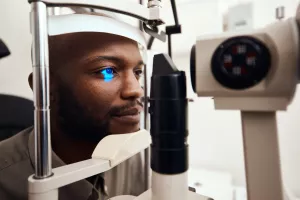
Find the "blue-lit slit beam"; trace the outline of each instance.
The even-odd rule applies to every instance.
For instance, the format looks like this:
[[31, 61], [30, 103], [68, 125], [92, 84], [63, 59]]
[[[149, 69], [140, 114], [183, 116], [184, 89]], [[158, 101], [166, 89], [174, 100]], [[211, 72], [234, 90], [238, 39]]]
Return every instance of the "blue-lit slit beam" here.
[[114, 78], [114, 74], [113, 69], [109, 68], [108, 68], [101, 70], [101, 72], [102, 76], [103, 74], [104, 80], [105, 82], [109, 82], [110, 81]]

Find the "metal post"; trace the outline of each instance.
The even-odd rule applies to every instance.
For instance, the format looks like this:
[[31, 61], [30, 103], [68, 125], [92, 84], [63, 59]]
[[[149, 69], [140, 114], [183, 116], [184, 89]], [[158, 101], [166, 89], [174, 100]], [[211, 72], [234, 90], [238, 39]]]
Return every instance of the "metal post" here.
[[[144, 128], [150, 132], [150, 128], [148, 122], [149, 121], [148, 116], [148, 95], [147, 74], [147, 70], [144, 70], [144, 87], [145, 101], [144, 120]], [[150, 148], [146, 148], [144, 154], [145, 152], [145, 177], [146, 189], [150, 189], [151, 182], [150, 175]], [[162, 3], [158, 0], [159, 1], [148, 0], [148, 5], [147, 3], [148, 8], [159, 7], [161, 7], [160, 3]], [[144, 0], [140, 0], [141, 5], [143, 1]], [[142, 24], [140, 24], [140, 28], [142, 29]], [[153, 43], [153, 38], [152, 41]]]
[[49, 65], [48, 44], [47, 21], [47, 9], [46, 5], [42, 2], [34, 2], [30, 4], [32, 8], [31, 15], [31, 30], [33, 41], [33, 47], [32, 51], [33, 59], [33, 83], [34, 103], [35, 109], [34, 114], [35, 120], [34, 124], [35, 144], [35, 178], [40, 179], [45, 178], [51, 176], [52, 172], [51, 165], [51, 153], [50, 130], [50, 121], [49, 98]]
[[283, 200], [283, 189], [282, 185], [280, 161], [279, 149], [276, 120], [276, 112], [259, 112], [241, 111], [243, 134], [245, 168], [246, 170], [247, 194], [248, 200]]
[[[142, 32], [143, 30], [143, 21], [139, 20], [138, 19], [139, 25], [139, 27]], [[139, 0], [139, 3], [142, 5], [144, 5], [144, 0]]]
[[[148, 99], [148, 82], [147, 71], [145, 68], [144, 73], [144, 129], [150, 132], [149, 122], [148, 105], [149, 104]], [[145, 188], [147, 191], [150, 187], [150, 152], [150, 148], [146, 148], [144, 152], [145, 156], [145, 168], [144, 170]]]
[[171, 34], [168, 34], [168, 53], [171, 59], [172, 57], [172, 45], [171, 47], [172, 43], [171, 38]]
[[[145, 68], [144, 73], [144, 126], [143, 128], [148, 131], [150, 131], [150, 129], [148, 123], [149, 118], [148, 115], [148, 83], [147, 71]], [[150, 187], [150, 148], [146, 148], [144, 152], [144, 174], [145, 186], [145, 190], [148, 190]], [[142, 21], [139, 22], [139, 27], [142, 32], [143, 30], [143, 28]], [[144, 5], [144, 0], [139, 0], [140, 5]]]

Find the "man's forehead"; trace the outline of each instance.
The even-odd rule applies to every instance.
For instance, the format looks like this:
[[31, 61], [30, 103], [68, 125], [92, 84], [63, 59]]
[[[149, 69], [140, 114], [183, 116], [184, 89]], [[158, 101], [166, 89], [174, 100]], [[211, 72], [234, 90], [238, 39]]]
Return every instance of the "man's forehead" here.
[[79, 32], [81, 33], [63, 34], [65, 35], [51, 36], [49, 39], [49, 43], [50, 55], [50, 59], [53, 59], [57, 61], [69, 61], [74, 60], [79, 61], [83, 61], [87, 59], [96, 57], [100, 55], [117, 57], [124, 60], [128, 60], [128, 61], [137, 59], [142, 60], [142, 58], [137, 42], [127, 38], [120, 36], [104, 33], [91, 33]]
[[137, 42], [128, 38], [126, 38], [122, 36], [106, 33], [88, 32], [80, 32], [76, 33], [72, 33], [59, 35], [49, 37], [50, 44], [48, 45], [68, 45], [85, 44], [90, 41], [90, 46], [97, 44], [108, 45], [106, 44], [117, 43], [122, 43], [133, 44], [137, 45]]
[[131, 51], [139, 51], [137, 42], [121, 36], [114, 35], [103, 33], [75, 33], [71, 34], [68, 34], [50, 37], [49, 41], [49, 47], [50, 51], [54, 51], [58, 53], [58, 52], [66, 54], [75, 55], [85, 53], [85, 54], [91, 51], [127, 51], [129, 47]]

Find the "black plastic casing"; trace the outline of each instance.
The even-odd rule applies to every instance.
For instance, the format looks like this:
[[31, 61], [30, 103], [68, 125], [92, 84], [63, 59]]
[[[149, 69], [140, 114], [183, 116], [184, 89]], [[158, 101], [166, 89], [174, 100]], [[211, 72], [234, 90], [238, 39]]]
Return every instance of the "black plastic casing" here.
[[2, 40], [0, 38], [0, 59], [5, 57], [11, 54], [10, 53], [10, 52], [8, 48]]
[[190, 59], [190, 70], [191, 82], [193, 90], [196, 94], [197, 90], [196, 92], [196, 45], [193, 45], [191, 50]]
[[[186, 97], [186, 79], [185, 72], [179, 71], [173, 67], [173, 69], [169, 71], [168, 70], [159, 72], [154, 70], [151, 80], [150, 106], [149, 110], [151, 118], [151, 130], [150, 130], [152, 139], [151, 150], [151, 167], [153, 171], [163, 174], [178, 174], [187, 171], [188, 167], [188, 146], [187, 142], [188, 130], [188, 120], [187, 115], [188, 101]], [[154, 59], [154, 68], [163, 68], [169, 66], [160, 66], [160, 64], [169, 65], [168, 62], [159, 62], [158, 59], [164, 59], [164, 57], [160, 55]]]

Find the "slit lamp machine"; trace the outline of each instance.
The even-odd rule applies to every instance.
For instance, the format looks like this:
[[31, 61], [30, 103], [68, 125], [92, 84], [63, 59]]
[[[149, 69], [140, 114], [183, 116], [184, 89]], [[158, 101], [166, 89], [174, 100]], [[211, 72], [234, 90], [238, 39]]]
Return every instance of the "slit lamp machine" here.
[[[31, 7], [30, 19], [31, 23], [33, 66], [35, 121], [34, 127], [35, 135], [35, 174], [28, 178], [28, 200], [59, 200], [58, 192], [59, 188], [75, 182], [106, 171], [116, 166], [139, 152], [150, 149], [151, 161], [150, 165], [152, 170], [151, 185], [146, 192], [137, 197], [129, 196], [120, 196], [110, 198], [114, 200], [204, 200], [210, 199], [189, 190], [187, 177], [188, 165], [188, 146], [187, 142], [188, 132], [188, 101], [186, 93], [186, 76], [185, 72], [178, 70], [171, 59], [171, 35], [182, 31], [178, 23], [175, 2], [171, 0], [176, 26], [167, 26], [165, 32], [159, 30], [163, 24], [161, 0], [149, 0], [147, 6], [122, 1], [110, 0], [29, 0]], [[108, 136], [100, 141], [93, 153], [91, 159], [57, 168], [51, 169], [51, 157], [49, 95], [49, 73], [48, 36], [76, 32], [105, 32], [123, 36], [137, 41], [140, 45], [142, 50], [147, 51], [143, 31], [151, 36], [149, 47], [155, 38], [164, 42], [168, 36], [169, 54], [156, 54], [153, 59], [153, 72], [151, 78], [150, 97], [147, 97], [147, 76], [145, 76], [145, 122], [147, 122], [147, 112], [150, 116], [150, 127], [145, 123], [145, 128], [136, 133]], [[299, 78], [299, 31], [297, 21], [297, 17], [276, 22], [261, 29], [244, 32], [235, 32], [199, 37], [192, 48], [191, 53], [191, 77], [193, 89], [199, 97], [213, 97], [216, 110], [240, 110], [241, 114], [247, 191], [248, 200], [283, 200], [283, 193], [276, 122], [276, 111], [285, 111], [293, 98]], [[130, 16], [139, 20], [142, 26], [140, 30], [112, 19], [94, 15], [82, 14], [59, 16], [48, 16], [47, 9], [53, 7], [79, 7], [104, 10]]]

